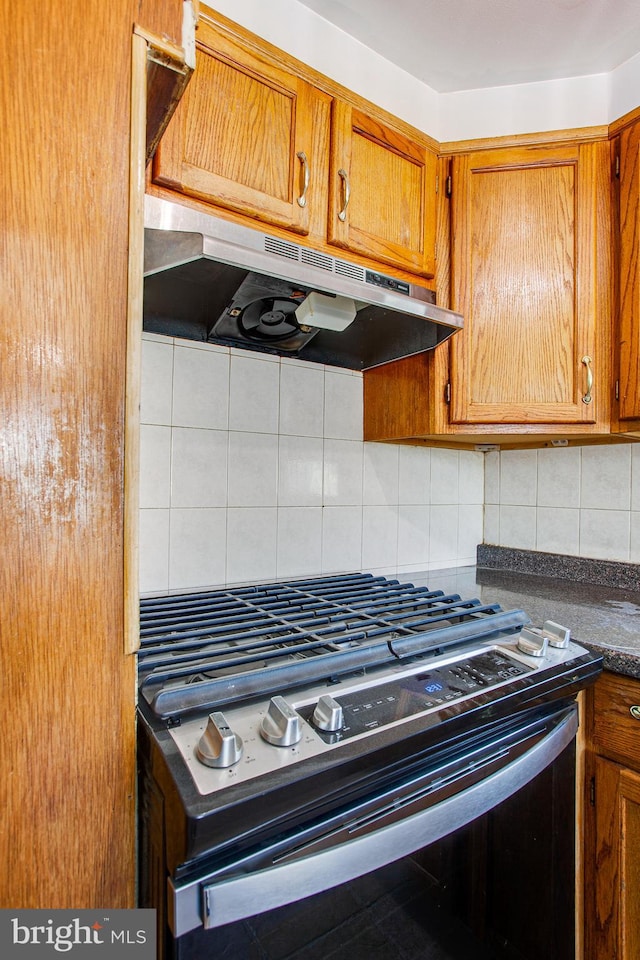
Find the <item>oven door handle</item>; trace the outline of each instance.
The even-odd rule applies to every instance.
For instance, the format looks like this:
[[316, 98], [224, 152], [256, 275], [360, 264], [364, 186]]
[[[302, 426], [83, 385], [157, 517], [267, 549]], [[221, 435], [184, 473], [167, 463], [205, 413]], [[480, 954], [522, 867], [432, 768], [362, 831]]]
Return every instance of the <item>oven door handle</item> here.
[[499, 769], [469, 786], [413, 814], [406, 815], [399, 809], [397, 819], [363, 835], [307, 856], [226, 879], [200, 878], [180, 886], [169, 880], [169, 923], [175, 938], [197, 927], [212, 928], [255, 915], [312, 895], [353, 879], [408, 855], [442, 838], [484, 814], [515, 793], [550, 765], [573, 740], [578, 729], [577, 704], [573, 704], [558, 713], [550, 730], [530, 748]]

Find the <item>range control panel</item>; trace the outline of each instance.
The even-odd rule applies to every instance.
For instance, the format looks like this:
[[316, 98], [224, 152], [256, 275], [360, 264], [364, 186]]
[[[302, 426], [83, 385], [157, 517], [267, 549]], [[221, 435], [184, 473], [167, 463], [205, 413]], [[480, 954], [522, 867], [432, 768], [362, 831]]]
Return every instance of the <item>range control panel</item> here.
[[[208, 794], [317, 756], [356, 738], [366, 738], [382, 728], [396, 727], [401, 738], [402, 724], [420, 715], [428, 727], [440, 722], [440, 710], [451, 705], [463, 711], [465, 701], [479, 692], [503, 686], [523, 675], [536, 673], [542, 665], [513, 654], [511, 649], [490, 645], [471, 652], [465, 657], [442, 659], [430, 666], [396, 667], [375, 679], [357, 677], [335, 684], [322, 683], [288, 695], [272, 697], [270, 701], [231, 706], [225, 710], [183, 721], [167, 730], [191, 773], [199, 793]], [[557, 651], [558, 661], [573, 654]]]
[[321, 730], [314, 721], [315, 706], [298, 707], [298, 713], [313, 726], [325, 743], [333, 744], [391, 724], [457, 700], [482, 689], [494, 686], [504, 681], [530, 672], [530, 668], [496, 650], [491, 650], [461, 661], [390, 681], [374, 687], [343, 696], [336, 696], [335, 701], [342, 709], [342, 726], [336, 731]]

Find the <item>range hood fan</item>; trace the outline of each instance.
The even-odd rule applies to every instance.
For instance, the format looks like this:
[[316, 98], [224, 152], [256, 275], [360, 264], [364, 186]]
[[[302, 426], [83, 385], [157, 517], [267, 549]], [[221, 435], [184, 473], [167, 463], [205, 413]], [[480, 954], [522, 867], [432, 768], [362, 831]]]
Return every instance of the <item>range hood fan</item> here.
[[293, 289], [286, 282], [249, 273], [236, 291], [231, 302], [214, 324], [208, 335], [209, 340], [252, 343], [257, 348], [270, 347], [291, 353], [299, 350], [317, 333], [319, 329], [300, 324], [295, 312], [307, 298], [307, 292]]
[[298, 324], [295, 312], [300, 304], [292, 300], [270, 298], [254, 301], [246, 306], [238, 318], [238, 325], [243, 334], [249, 338], [265, 342], [289, 341], [293, 337], [302, 332]]

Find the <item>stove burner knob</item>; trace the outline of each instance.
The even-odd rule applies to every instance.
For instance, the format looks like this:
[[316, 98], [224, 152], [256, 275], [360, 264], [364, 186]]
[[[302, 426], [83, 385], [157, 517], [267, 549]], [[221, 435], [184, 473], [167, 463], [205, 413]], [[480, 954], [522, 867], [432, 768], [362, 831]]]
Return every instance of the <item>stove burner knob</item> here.
[[547, 638], [551, 646], [557, 648], [564, 649], [568, 648], [571, 636], [570, 629], [552, 621], [545, 621], [541, 630]]
[[262, 722], [260, 729], [261, 736], [268, 742], [274, 745], [284, 747], [291, 746], [299, 742], [302, 736], [300, 717], [286, 701], [283, 697], [277, 696], [271, 699], [267, 713]]
[[518, 650], [526, 655], [538, 658], [542, 658], [546, 656], [548, 641], [547, 637], [539, 630], [533, 627], [524, 627], [521, 632], [518, 638], [517, 643]]
[[312, 719], [315, 726], [324, 731], [329, 732], [335, 732], [341, 729], [343, 725], [343, 710], [339, 703], [329, 695], [322, 695], [315, 708]]
[[242, 740], [228, 725], [224, 716], [221, 712], [215, 712], [209, 715], [207, 726], [196, 748], [197, 757], [205, 765], [216, 768], [228, 768], [240, 760], [242, 753]]

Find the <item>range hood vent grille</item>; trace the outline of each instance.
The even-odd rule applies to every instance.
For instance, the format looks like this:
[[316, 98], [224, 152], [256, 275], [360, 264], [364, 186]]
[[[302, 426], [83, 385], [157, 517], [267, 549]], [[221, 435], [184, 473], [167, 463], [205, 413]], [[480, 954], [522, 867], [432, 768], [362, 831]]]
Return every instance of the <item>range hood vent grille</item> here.
[[300, 261], [300, 248], [296, 245], [292, 243], [276, 238], [265, 236], [264, 241], [264, 251], [290, 260]]
[[347, 277], [362, 282], [366, 282], [366, 274], [364, 269], [356, 265], [335, 259], [334, 264], [334, 268], [336, 275]]
[[328, 255], [309, 249], [301, 248], [301, 262], [310, 265], [328, 272], [333, 272], [333, 259]]

